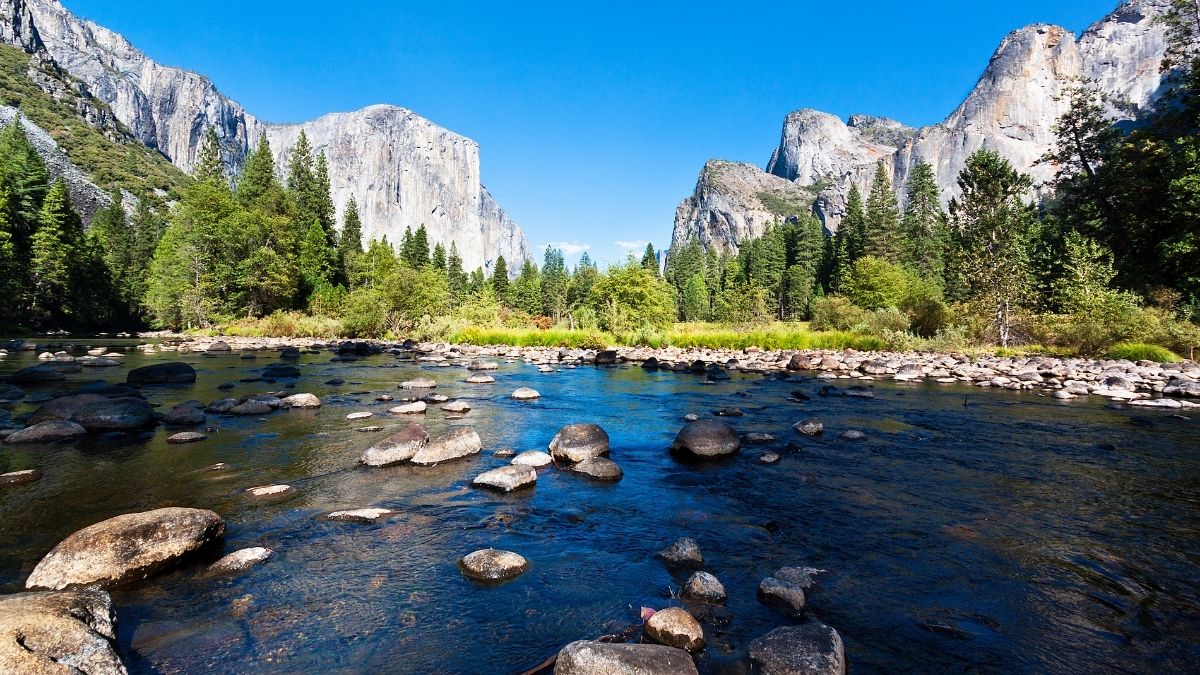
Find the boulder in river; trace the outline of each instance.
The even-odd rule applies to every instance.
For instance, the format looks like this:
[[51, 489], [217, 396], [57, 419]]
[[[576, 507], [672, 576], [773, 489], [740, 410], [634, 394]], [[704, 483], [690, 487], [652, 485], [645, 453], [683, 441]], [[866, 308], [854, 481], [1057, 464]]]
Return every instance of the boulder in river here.
[[127, 380], [128, 384], [148, 385], [171, 384], [181, 384], [194, 383], [196, 379], [196, 371], [191, 365], [181, 362], [168, 362], [135, 368], [128, 373]]
[[398, 385], [402, 388], [411, 389], [421, 389], [434, 388], [438, 385], [433, 379], [425, 377], [421, 377], [402, 382]]
[[609, 436], [599, 425], [588, 423], [578, 423], [565, 426], [557, 433], [548, 446], [550, 453], [555, 459], [572, 463], [576, 463], [592, 457], [604, 455], [609, 452]]
[[679, 432], [672, 446], [672, 450], [685, 452], [695, 457], [704, 459], [728, 456], [738, 451], [742, 445], [739, 436], [729, 425], [719, 421], [702, 419], [688, 424]]
[[513, 391], [510, 398], [517, 400], [533, 400], [541, 397], [540, 393], [533, 389], [528, 387], [520, 387]]
[[696, 541], [688, 536], [676, 541], [669, 546], [656, 553], [656, 557], [662, 560], [671, 568], [695, 569], [701, 567], [704, 561], [703, 557]]
[[374, 523], [396, 512], [394, 510], [383, 508], [361, 508], [359, 509], [354, 509], [331, 512], [324, 517], [328, 520], [343, 522]]
[[257, 500], [266, 501], [281, 501], [293, 497], [296, 493], [295, 489], [289, 485], [285, 484], [272, 484], [274, 485], [258, 486], [249, 488], [245, 490], [246, 494]]
[[[542, 468], [549, 465], [554, 461], [548, 453], [537, 450], [529, 450], [516, 455], [511, 461], [511, 464], [532, 466], [536, 469]], [[503, 456], [497, 451], [496, 456]]]
[[49, 420], [69, 420], [76, 410], [87, 404], [107, 400], [107, 397], [101, 394], [88, 392], [56, 397], [41, 404], [27, 420], [27, 425], [32, 425]]
[[388, 412], [392, 414], [424, 414], [427, 409], [427, 404], [423, 401], [415, 401], [406, 403], [390, 408]]
[[498, 582], [513, 579], [528, 570], [530, 563], [522, 556], [513, 552], [489, 548], [472, 552], [459, 560], [459, 568], [465, 576], [478, 581], [489, 582]]
[[298, 393], [286, 397], [281, 400], [286, 407], [293, 408], [319, 408], [321, 405], [321, 401], [316, 395], [309, 393]]
[[9, 435], [4, 439], [6, 443], [12, 444], [31, 443], [53, 443], [73, 440], [86, 434], [87, 430], [77, 423], [67, 420], [46, 420], [17, 431]]
[[142, 428], [152, 425], [156, 422], [152, 406], [141, 398], [125, 397], [87, 403], [81, 406], [72, 413], [71, 420], [82, 426], [89, 431], [122, 431]]
[[681, 596], [686, 600], [694, 602], [713, 603], [719, 603], [724, 601], [727, 595], [723, 585], [715, 576], [707, 572], [699, 571], [692, 574], [684, 586]]
[[38, 384], [56, 382], [60, 382], [66, 379], [62, 371], [53, 364], [49, 363], [43, 363], [22, 369], [9, 376], [8, 381], [14, 384]]
[[651, 640], [656, 643], [685, 650], [689, 652], [698, 652], [704, 648], [705, 642], [703, 630], [698, 621], [684, 609], [677, 607], [671, 607], [656, 612], [645, 622], [644, 631], [646, 636]]
[[537, 473], [534, 467], [521, 464], [511, 464], [483, 472], [472, 481], [473, 486], [489, 488], [505, 492], [510, 492], [525, 487], [534, 485], [537, 480]]
[[162, 419], [163, 423], [169, 426], [183, 427], [188, 426], [197, 426], [205, 423], [207, 419], [203, 409], [204, 405], [198, 402], [183, 403], [173, 407]]
[[797, 432], [807, 436], [813, 436], [822, 435], [824, 428], [823, 423], [819, 420], [814, 418], [809, 418], [792, 425]]
[[593, 457], [582, 461], [570, 467], [572, 472], [584, 475], [595, 480], [613, 482], [621, 480], [623, 476], [623, 471], [617, 463], [605, 457]]
[[43, 475], [42, 471], [35, 469], [26, 469], [2, 473], [0, 473], [0, 487], [5, 487], [21, 485], [32, 483], [41, 479]]
[[249, 547], [232, 552], [224, 556], [208, 567], [208, 574], [234, 574], [242, 572], [269, 559], [274, 553], [271, 549], [263, 547]]
[[472, 371], [491, 370], [495, 370], [499, 367], [498, 363], [491, 361], [473, 360], [466, 366], [468, 370]]
[[867, 436], [864, 432], [857, 430], [846, 430], [839, 435], [841, 439], [849, 441], [859, 441], [866, 440]]
[[472, 427], [458, 427], [430, 440], [427, 445], [421, 447], [411, 459], [412, 463], [425, 466], [435, 465], [439, 463], [477, 454], [482, 450], [482, 442], [478, 434]]
[[690, 654], [684, 650], [663, 645], [628, 643], [613, 643], [585, 640], [569, 643], [558, 653], [554, 673], [558, 675], [698, 675], [698, 671]]
[[225, 532], [225, 523], [217, 513], [202, 509], [169, 507], [149, 511], [119, 515], [87, 527], [69, 536], [52, 549], [35, 567], [26, 582], [26, 588], [59, 590], [94, 585], [105, 588], [143, 580], [221, 542]]
[[264, 415], [270, 413], [273, 409], [269, 404], [256, 400], [247, 400], [231, 407], [227, 412], [234, 415], [245, 416], [249, 416]]
[[614, 350], [601, 350], [596, 353], [593, 361], [595, 365], [611, 365], [617, 363], [617, 352]]
[[193, 431], [183, 431], [170, 436], [165, 440], [169, 444], [184, 444], [202, 441], [208, 439], [205, 433]]
[[456, 400], [447, 403], [441, 406], [441, 410], [451, 414], [464, 415], [471, 410], [471, 406], [463, 400]]
[[471, 384], [487, 384], [495, 382], [495, 378], [491, 375], [479, 374], [475, 374], [468, 377], [465, 381]]
[[400, 431], [385, 438], [366, 449], [360, 461], [363, 465], [379, 467], [405, 462], [412, 459], [429, 441], [428, 433], [425, 427], [419, 424], [410, 424]]
[[84, 589], [75, 591], [29, 592], [0, 596], [0, 672], [30, 675], [46, 675], [71, 673], [85, 675], [123, 675], [127, 672], [118, 654], [116, 646], [115, 614], [109, 593], [97, 589]]
[[804, 624], [777, 628], [750, 643], [748, 651], [751, 662], [765, 673], [776, 675], [844, 675], [846, 669], [843, 642], [836, 630], [820, 622], [811, 621]]

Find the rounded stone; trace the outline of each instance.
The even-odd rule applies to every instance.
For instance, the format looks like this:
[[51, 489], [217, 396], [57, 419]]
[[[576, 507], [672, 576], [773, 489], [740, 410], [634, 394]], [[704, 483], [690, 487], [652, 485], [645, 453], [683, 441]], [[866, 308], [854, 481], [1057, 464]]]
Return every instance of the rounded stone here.
[[505, 466], [487, 471], [476, 477], [472, 482], [474, 486], [494, 489], [504, 492], [509, 492], [535, 484], [537, 480], [537, 473], [534, 467], [521, 464], [510, 464]]
[[841, 439], [849, 441], [859, 441], [866, 440], [867, 436], [864, 432], [857, 430], [848, 430], [839, 435]]
[[356, 412], [353, 412], [346, 415], [344, 419], [351, 420], [355, 420], [366, 419], [372, 417], [373, 413], [369, 411], [360, 411]]
[[768, 452], [759, 456], [758, 461], [763, 464], [769, 465], [778, 463], [781, 459], [777, 453], [772, 452]]
[[11, 434], [5, 438], [5, 442], [10, 444], [33, 443], [52, 443], [73, 440], [86, 434], [87, 430], [79, 424], [68, 420], [47, 420], [22, 429]]
[[152, 385], [165, 384], [181, 384], [194, 383], [196, 379], [196, 371], [190, 364], [179, 362], [168, 362], [170, 363], [155, 364], [133, 369], [127, 374], [127, 383], [132, 384]]
[[[535, 469], [545, 467], [549, 465], [553, 462], [553, 458], [547, 453], [539, 450], [529, 450], [516, 455], [510, 462], [515, 465], [525, 465], [534, 467]], [[498, 451], [495, 456], [500, 456]]]
[[413, 458], [421, 448], [425, 447], [429, 440], [428, 432], [424, 426], [419, 424], [410, 424], [402, 430], [385, 438], [366, 449], [360, 460], [363, 465], [378, 467], [391, 465], [407, 461]]
[[285, 406], [292, 408], [319, 408], [321, 405], [321, 401], [316, 395], [309, 393], [298, 393], [286, 397], [282, 399]]
[[478, 581], [487, 582], [499, 582], [513, 579], [528, 570], [530, 563], [522, 556], [513, 552], [489, 548], [476, 551], [465, 556], [459, 560], [459, 568], [465, 576]]
[[152, 407], [142, 398], [125, 397], [83, 404], [71, 415], [71, 419], [89, 431], [119, 431], [137, 429], [154, 424], [155, 419]]
[[696, 569], [703, 565], [704, 560], [697, 542], [689, 537], [683, 537], [656, 553], [656, 557], [662, 560], [672, 567]]
[[583, 640], [568, 644], [558, 653], [554, 673], [558, 675], [697, 675], [698, 671], [689, 653], [683, 650], [663, 645], [630, 643], [612, 643]]
[[524, 387], [520, 387], [512, 392], [511, 398], [517, 400], [533, 400], [541, 397], [540, 393], [531, 388]]
[[823, 433], [824, 427], [821, 421], [814, 418], [809, 418], [796, 423], [793, 427], [796, 431], [804, 435], [811, 436], [816, 436]]
[[495, 382], [495, 378], [492, 375], [476, 374], [468, 377], [465, 381], [472, 384], [487, 384]]
[[550, 453], [555, 459], [565, 461], [573, 464], [591, 458], [607, 454], [609, 450], [609, 436], [599, 425], [588, 423], [578, 423], [564, 426], [552, 440], [548, 447]]
[[126, 669], [117, 651], [116, 618], [109, 593], [96, 589], [84, 589], [79, 591], [29, 592], [0, 596], [0, 672], [34, 675], [48, 675], [52, 673], [85, 673], [89, 675], [125, 675]]
[[657, 612], [646, 621], [644, 628], [646, 636], [654, 642], [695, 653], [703, 649], [705, 644], [703, 629], [697, 620], [684, 609], [677, 607], [670, 607]]
[[225, 523], [215, 512], [201, 509], [170, 507], [150, 511], [120, 515], [90, 526], [69, 536], [57, 545], [38, 563], [25, 583], [31, 589], [41, 588], [57, 590], [94, 585], [105, 588], [145, 579], [221, 541], [225, 532]]
[[699, 571], [692, 574], [683, 588], [682, 595], [685, 600], [707, 603], [719, 603], [724, 601], [727, 595], [723, 585], [715, 576], [707, 572]]
[[820, 622], [812, 621], [801, 625], [780, 627], [751, 642], [748, 651], [751, 662], [764, 672], [781, 675], [844, 675], [846, 668], [843, 642], [836, 630]]
[[290, 485], [282, 484], [276, 484], [274, 485], [260, 486], [248, 488], [245, 491], [250, 497], [261, 500], [279, 500], [294, 496], [295, 490]]
[[207, 571], [211, 574], [234, 574], [242, 572], [269, 559], [274, 553], [271, 549], [263, 547], [251, 547], [235, 551], [224, 556], [211, 565]]
[[617, 463], [605, 457], [594, 457], [582, 461], [570, 468], [572, 472], [581, 474], [595, 480], [614, 482], [620, 480], [623, 476], [623, 471]]
[[742, 445], [739, 436], [728, 424], [714, 420], [699, 420], [687, 424], [678, 434], [672, 446], [673, 450], [686, 452], [698, 458], [717, 458], [730, 455], [738, 451]]
[[413, 401], [415, 402], [406, 403], [389, 409], [389, 413], [394, 414], [422, 414], [426, 412], [427, 408], [427, 404], [423, 401]]
[[170, 444], [182, 444], [202, 441], [207, 439], [207, 435], [200, 432], [189, 431], [185, 432], [180, 432], [167, 437], [166, 442]]
[[0, 487], [22, 485], [35, 482], [41, 479], [43, 474], [40, 470], [34, 469], [26, 469], [0, 474]]
[[455, 400], [441, 406], [441, 410], [448, 413], [461, 415], [467, 413], [472, 409], [470, 405], [464, 401], [460, 400]]
[[477, 454], [482, 450], [482, 442], [477, 432], [469, 427], [458, 427], [430, 440], [427, 445], [419, 449], [410, 461], [415, 464], [428, 466]]
[[434, 388], [438, 385], [433, 379], [425, 377], [421, 377], [399, 383], [401, 388], [420, 389]]
[[326, 520], [345, 522], [370, 523], [374, 523], [389, 515], [395, 513], [394, 510], [383, 508], [361, 508], [331, 512], [325, 516]]

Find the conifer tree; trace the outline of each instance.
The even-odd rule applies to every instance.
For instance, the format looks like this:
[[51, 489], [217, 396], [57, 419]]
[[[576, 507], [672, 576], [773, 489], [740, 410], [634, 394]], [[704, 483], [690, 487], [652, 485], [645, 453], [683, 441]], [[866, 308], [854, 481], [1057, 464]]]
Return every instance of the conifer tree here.
[[682, 293], [682, 316], [685, 321], [694, 322], [700, 322], [709, 320], [709, 292], [703, 274], [697, 272], [685, 283]]
[[863, 244], [863, 253], [897, 264], [901, 259], [902, 247], [898, 204], [884, 161], [878, 161], [866, 207], [866, 235]]
[[336, 268], [336, 251], [328, 243], [324, 229], [319, 220], [314, 219], [306, 233], [301, 245], [298, 263], [301, 278], [307, 291], [314, 290], [330, 283]]
[[7, 224], [13, 239], [14, 252], [18, 260], [28, 260], [30, 238], [38, 226], [42, 204], [48, 190], [50, 181], [48, 170], [36, 149], [29, 140], [22, 123], [22, 118], [18, 116], [0, 132], [0, 183], [7, 194]]
[[237, 199], [242, 206], [247, 208], [258, 207], [278, 215], [278, 207], [275, 203], [279, 198], [282, 188], [275, 174], [275, 165], [266, 134], [260, 136], [258, 146], [247, 155], [244, 167], [235, 192]]
[[224, 180], [225, 176], [221, 145], [215, 127], [211, 126], [207, 129], [204, 141], [199, 151], [193, 170], [193, 176], [198, 180]]
[[342, 229], [338, 241], [338, 247], [344, 259], [363, 252], [362, 240], [362, 225], [355, 198], [352, 194], [347, 201], [344, 212]]
[[541, 275], [541, 285], [543, 304], [542, 313], [547, 316], [553, 318], [556, 322], [561, 321], [567, 306], [567, 288], [569, 279], [562, 250], [547, 246], [545, 251]]
[[541, 280], [539, 271], [534, 263], [530, 260], [526, 259], [519, 274], [509, 287], [507, 293], [509, 303], [513, 308], [532, 315], [541, 314], [543, 307]]
[[434, 246], [432, 255], [431, 256], [431, 266], [435, 269], [443, 273], [447, 273], [447, 263], [446, 250], [440, 242]]
[[0, 313], [7, 319], [0, 319], [0, 325], [14, 323], [18, 320], [20, 288], [20, 266], [17, 259], [13, 236], [9, 221], [8, 211], [9, 195], [6, 186], [0, 181]]
[[941, 207], [941, 194], [932, 167], [922, 159], [913, 167], [907, 187], [907, 199], [902, 220], [902, 227], [904, 235], [902, 264], [919, 273], [923, 278], [941, 280], [944, 270], [943, 260], [946, 234], [946, 216]]
[[60, 179], [53, 183], [44, 200], [37, 230], [32, 237], [30, 257], [31, 307], [34, 319], [46, 325], [62, 326], [73, 310], [69, 295], [71, 290], [73, 265], [82, 234], [82, 223], [71, 205], [65, 183]]
[[304, 131], [302, 129], [289, 159], [287, 182], [287, 189], [291, 196], [296, 208], [296, 224], [300, 232], [306, 233], [309, 226], [315, 220], [320, 221], [320, 206], [318, 202], [318, 194], [317, 179], [314, 173], [314, 162], [311, 146]]
[[497, 299], [502, 302], [506, 301], [509, 284], [509, 280], [507, 262], [502, 254], [496, 260], [493, 267], [493, 272], [491, 280], [491, 285]]
[[469, 282], [467, 276], [463, 270], [463, 262], [458, 253], [456, 243], [452, 240], [450, 244], [446, 270], [449, 294], [452, 304], [458, 304], [467, 295]]
[[657, 257], [653, 244], [648, 242], [643, 256], [641, 260], [642, 267], [652, 272], [657, 276], [659, 269]]
[[841, 237], [842, 256], [845, 264], [840, 266], [843, 271], [865, 254], [866, 234], [867, 221], [861, 193], [856, 185], [852, 185], [847, 202], [846, 213], [838, 229], [838, 233]]
[[331, 186], [325, 152], [321, 150], [317, 156], [314, 173], [314, 182], [313, 207], [331, 245], [336, 244], [336, 231], [335, 226], [336, 212], [331, 193]]

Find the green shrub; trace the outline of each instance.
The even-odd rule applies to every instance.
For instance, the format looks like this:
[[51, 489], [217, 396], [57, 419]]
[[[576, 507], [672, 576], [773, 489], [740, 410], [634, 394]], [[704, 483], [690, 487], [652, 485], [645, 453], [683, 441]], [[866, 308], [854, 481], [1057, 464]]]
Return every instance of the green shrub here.
[[909, 318], [896, 308], [880, 308], [866, 313], [862, 322], [855, 327], [856, 332], [883, 337], [886, 332], [907, 332], [909, 325]]
[[383, 334], [388, 319], [387, 302], [386, 296], [380, 291], [366, 287], [356, 289], [349, 294], [343, 306], [342, 317], [342, 325], [347, 337], [362, 338], [378, 337]]
[[1179, 356], [1167, 349], [1159, 346], [1145, 343], [1126, 342], [1113, 345], [1105, 354], [1106, 358], [1134, 361], [1146, 360], [1161, 363], [1174, 363], [1182, 360]]
[[869, 310], [888, 308], [899, 308], [908, 296], [911, 288], [920, 281], [916, 276], [901, 266], [873, 256], [866, 256], [855, 262], [847, 279], [845, 290], [846, 295], [854, 305]]
[[830, 296], [813, 299], [810, 305], [811, 311], [811, 329], [818, 331], [846, 331], [863, 322], [866, 316], [866, 312], [852, 303], [845, 296]]

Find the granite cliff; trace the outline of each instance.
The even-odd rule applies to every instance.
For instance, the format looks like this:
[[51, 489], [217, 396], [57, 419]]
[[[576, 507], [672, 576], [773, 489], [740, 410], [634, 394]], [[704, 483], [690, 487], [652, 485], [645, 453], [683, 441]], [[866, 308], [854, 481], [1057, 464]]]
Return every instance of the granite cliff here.
[[[867, 194], [876, 163], [883, 160], [901, 197], [911, 169], [922, 159], [933, 167], [946, 201], [957, 194], [956, 178], [971, 154], [981, 148], [996, 150], [1040, 183], [1051, 177], [1054, 168], [1036, 163], [1054, 144], [1053, 126], [1066, 108], [1060, 96], [1073, 79], [1088, 78], [1108, 98], [1113, 121], [1136, 119], [1152, 107], [1161, 82], [1159, 67], [1165, 47], [1165, 27], [1155, 20], [1169, 8], [1170, 0], [1127, 0], [1109, 15], [1085, 30], [1079, 38], [1063, 27], [1036, 24], [1013, 32], [1001, 42], [971, 93], [943, 122], [916, 130], [887, 118], [856, 115], [846, 121], [819, 111], [804, 109], [786, 115], [779, 143], [764, 172], [816, 192], [810, 206], [831, 231], [839, 225], [852, 184]], [[737, 194], [745, 177], [728, 187], [705, 179], [706, 166], [694, 194], [677, 210], [673, 242], [697, 238], [727, 249], [745, 239], [745, 233], [707, 227], [706, 223], [749, 218], [752, 208], [740, 215], [728, 213], [726, 193]], [[747, 228], [751, 236], [761, 235], [761, 227]]]

